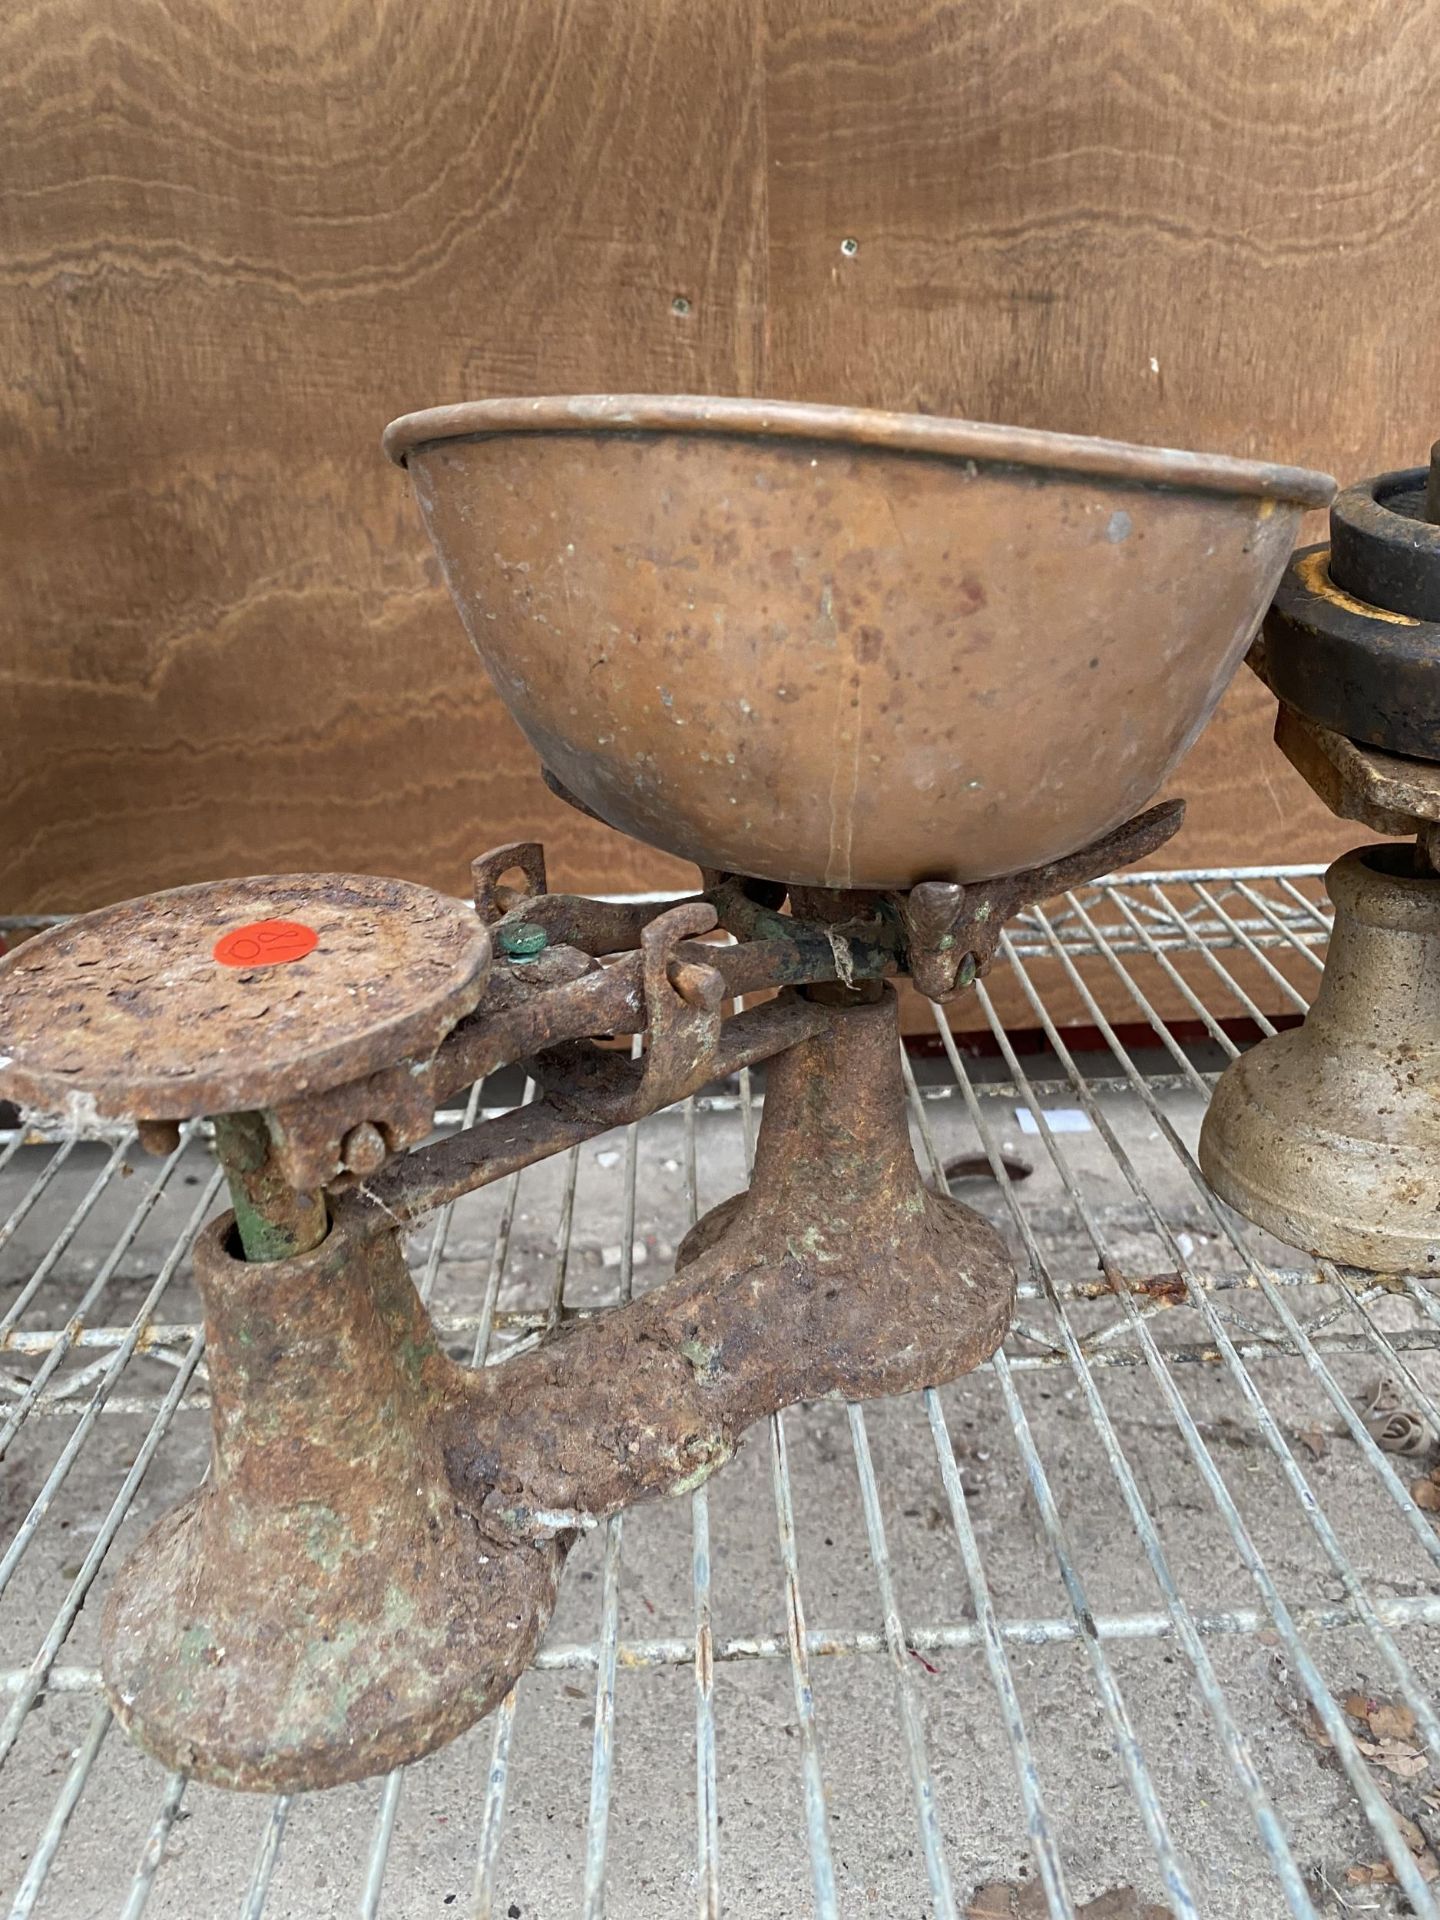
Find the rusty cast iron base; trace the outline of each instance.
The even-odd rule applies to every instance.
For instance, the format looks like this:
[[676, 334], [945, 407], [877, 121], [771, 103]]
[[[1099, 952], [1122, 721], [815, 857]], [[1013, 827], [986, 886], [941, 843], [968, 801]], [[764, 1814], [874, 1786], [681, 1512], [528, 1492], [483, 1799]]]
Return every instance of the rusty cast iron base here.
[[212, 1460], [205, 1484], [154, 1525], [109, 1591], [103, 1619], [103, 1675], [116, 1716], [146, 1752], [213, 1785], [286, 1791], [328, 1786], [386, 1771], [453, 1738], [497, 1703], [527, 1662], [554, 1606], [562, 1543], [495, 1543], [447, 1481], [434, 1401], [465, 1372], [440, 1351], [394, 1233], [358, 1238], [338, 1228], [313, 1252], [261, 1265], [240, 1258], [229, 1214], [206, 1227], [194, 1251], [212, 1386]]
[[237, 1258], [228, 1217], [207, 1229], [197, 1248], [213, 1388], [213, 1458], [208, 1482], [151, 1530], [112, 1588], [103, 1623], [105, 1684], [121, 1721], [148, 1752], [211, 1783], [283, 1791], [329, 1786], [386, 1770], [446, 1742], [490, 1709], [524, 1669], [552, 1610], [562, 1557], [583, 1524], [646, 1497], [688, 1490], [729, 1457], [752, 1422], [801, 1398], [860, 1398], [940, 1384], [982, 1363], [1005, 1336], [1015, 1275], [1002, 1240], [980, 1216], [924, 1188], [910, 1147], [899, 1063], [896, 996], [887, 986], [878, 1003], [833, 1011], [825, 1028], [772, 1062], [752, 1188], [703, 1219], [682, 1247], [677, 1277], [636, 1302], [566, 1328], [537, 1352], [474, 1372], [444, 1355], [406, 1272], [398, 1233], [342, 1200], [328, 1239], [307, 1255], [258, 1265]]
[[1000, 1236], [977, 1212], [923, 1185], [911, 1151], [894, 1016], [897, 998], [887, 987], [882, 1007], [848, 1013], [827, 1032], [779, 1057], [769, 1069], [765, 1114], [751, 1186], [707, 1213], [682, 1241], [676, 1265], [697, 1277], [703, 1267], [723, 1262], [754, 1286], [758, 1275], [773, 1273], [799, 1311], [792, 1317], [793, 1344], [784, 1356], [795, 1398], [836, 1397], [859, 1399], [937, 1384], [978, 1367], [1003, 1340], [1013, 1310], [1014, 1270]]
[[732, 1455], [744, 1430], [763, 1416], [800, 1400], [873, 1397], [941, 1384], [980, 1365], [1003, 1340], [1013, 1308], [1015, 1273], [1002, 1239], [980, 1215], [923, 1187], [910, 1144], [899, 1055], [898, 997], [887, 984], [876, 1003], [833, 1011], [826, 1028], [771, 1060], [752, 1187], [703, 1219], [679, 1248], [676, 1278], [625, 1307], [569, 1327], [537, 1353], [479, 1376], [471, 1394], [493, 1417], [464, 1414], [448, 1456], [455, 1481], [480, 1511], [524, 1532], [537, 1529], [526, 1509], [605, 1515], [646, 1496], [690, 1489]]

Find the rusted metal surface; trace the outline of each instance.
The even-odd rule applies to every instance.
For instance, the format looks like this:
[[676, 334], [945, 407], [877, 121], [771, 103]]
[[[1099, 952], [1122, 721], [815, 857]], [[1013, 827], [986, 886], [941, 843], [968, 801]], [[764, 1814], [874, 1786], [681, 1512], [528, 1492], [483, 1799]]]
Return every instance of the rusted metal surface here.
[[1099, 838], [1144, 807], [1209, 715], [1241, 657], [1289, 553], [1301, 511], [1331, 498], [1333, 482], [1298, 470], [961, 422], [755, 401], [616, 397], [482, 402], [405, 418], [386, 435], [392, 456], [404, 460], [472, 641], [544, 765], [576, 799], [621, 830], [709, 868], [836, 890], [982, 880], [1047, 863]]
[[564, 1112], [588, 1118], [597, 1128], [623, 1124], [684, 1097], [715, 1077], [715, 1063], [723, 1025], [722, 1004], [728, 995], [723, 974], [700, 961], [677, 962], [680, 941], [715, 928], [715, 910], [703, 901], [666, 910], [647, 925], [641, 935], [641, 988], [644, 1010], [644, 1049], [638, 1061], [597, 1049], [585, 1039], [540, 1055], [530, 1068]]
[[[352, 1218], [368, 1217], [374, 1225], [419, 1219], [437, 1207], [544, 1158], [591, 1139], [614, 1124], [608, 1115], [618, 1110], [640, 1117], [641, 1066], [621, 1053], [562, 1054], [555, 1063], [540, 1055], [531, 1067], [549, 1091], [531, 1104], [478, 1124], [396, 1160], [342, 1199]], [[726, 1020], [706, 1076], [719, 1079], [774, 1056], [810, 1036], [825, 1020], [819, 1005], [787, 996]]]
[[361, 1127], [368, 1141], [378, 1134], [387, 1156], [406, 1151], [430, 1135], [436, 1105], [501, 1067], [548, 1046], [587, 1035], [633, 1030], [645, 1019], [637, 960], [627, 969], [604, 969], [573, 948], [551, 947], [524, 967], [497, 964], [489, 979], [480, 1009], [459, 1024], [441, 1045], [418, 1059], [404, 1060], [326, 1092], [278, 1101], [269, 1114], [275, 1153], [291, 1184], [342, 1188], [365, 1171], [351, 1163], [347, 1144]]
[[[293, 1185], [342, 1186], [375, 1170], [354, 1166], [344, 1143], [356, 1127], [393, 1154], [417, 1145], [428, 1133], [434, 1105], [506, 1063], [545, 1054], [556, 1100], [570, 1083], [569, 1112], [588, 1111], [597, 1129], [651, 1110], [712, 1078], [721, 1002], [790, 986], [874, 982], [904, 971], [935, 1000], [951, 999], [991, 965], [1004, 920], [1025, 905], [1148, 854], [1178, 829], [1184, 802], [1174, 801], [1152, 809], [1087, 849], [1042, 869], [968, 887], [936, 882], [906, 894], [790, 889], [791, 913], [781, 913], [786, 889], [734, 875], [708, 875], [705, 893], [673, 902], [620, 904], [545, 893], [544, 851], [535, 843], [508, 844], [474, 862], [477, 907], [501, 949], [481, 1006], [428, 1059], [399, 1063], [356, 1082], [278, 1104], [271, 1121], [277, 1159]], [[648, 1039], [642, 1068], [612, 1056], [596, 1060], [581, 1045], [589, 1036], [637, 1034]], [[535, 928], [546, 935], [532, 953], [504, 951], [506, 932]], [[696, 940], [718, 920], [739, 944], [718, 948]], [[505, 875], [523, 871], [526, 887], [504, 886]]]
[[1306, 718], [1281, 701], [1275, 728], [1276, 744], [1322, 800], [1339, 817], [1354, 820], [1376, 832], [1399, 836], [1415, 835], [1440, 821], [1440, 764], [1392, 754], [1355, 742]]
[[[517, 842], [503, 844], [477, 857], [471, 864], [473, 898], [477, 913], [487, 925], [499, 920], [517, 898], [544, 895], [548, 892], [544, 849], [539, 842]], [[501, 888], [505, 875], [519, 873], [527, 883], [523, 890]]]
[[969, 887], [948, 883], [927, 883], [891, 900], [905, 931], [905, 965], [916, 988], [935, 1002], [945, 1002], [970, 986], [993, 962], [1004, 922], [1024, 906], [1038, 902], [1147, 856], [1173, 836], [1183, 822], [1185, 802], [1174, 800], [1160, 804], [1082, 850], [1039, 868]]
[[[186, 887], [110, 907], [41, 933], [0, 962], [0, 1093], [28, 1107], [63, 1114], [178, 1119], [265, 1108], [431, 1050], [481, 998], [491, 958], [490, 934], [463, 905], [413, 883], [362, 875], [261, 876]], [[312, 950], [284, 964], [228, 965], [214, 957], [217, 943], [254, 922], [298, 924], [317, 936]]]
[[[363, 1053], [372, 1070], [337, 1087], [301, 1067], [298, 1088], [268, 1111], [220, 1111], [215, 1132], [239, 1216], [205, 1232], [197, 1254], [213, 1389], [213, 1467], [204, 1487], [152, 1529], [112, 1591], [104, 1622], [106, 1682], [123, 1723], [164, 1762], [223, 1785], [290, 1791], [358, 1778], [429, 1751], [483, 1714], [523, 1670], [553, 1605], [560, 1562], [576, 1529], [637, 1499], [691, 1488], [731, 1455], [752, 1422], [799, 1398], [883, 1394], [946, 1381], [985, 1359], [1005, 1335], [1015, 1278], [1004, 1244], [978, 1215], [922, 1185], [910, 1148], [899, 1062], [895, 995], [882, 976], [948, 952], [947, 933], [983, 964], [1004, 911], [1159, 842], [1175, 815], [1160, 808], [1120, 836], [1055, 868], [976, 888], [931, 888], [927, 911], [869, 892], [790, 889], [738, 877], [708, 872], [706, 894], [631, 918], [566, 899], [552, 923], [581, 943], [551, 942], [540, 850], [508, 847], [476, 865], [481, 919], [450, 903], [487, 965], [494, 932], [503, 960], [474, 986], [471, 1012], [419, 1057]], [[449, 1200], [762, 1059], [772, 1062], [752, 1188], [703, 1220], [681, 1248], [675, 1278], [634, 1304], [577, 1324], [509, 1365], [471, 1374], [445, 1358], [405, 1272], [399, 1237], [407, 1224]], [[524, 1058], [542, 1090], [532, 1105], [410, 1153], [438, 1098], [514, 1058]], [[592, 1036], [640, 1032], [647, 1042], [638, 1059], [593, 1045]], [[728, 999], [780, 986], [780, 998], [723, 1019]], [[57, 991], [89, 956], [81, 940], [54, 967]], [[741, 938], [729, 948], [703, 942], [722, 917]], [[144, 927], [146, 904], [111, 917]]]
[[706, 1216], [679, 1249], [676, 1278], [621, 1309], [569, 1328], [536, 1352], [472, 1381], [472, 1404], [453, 1417], [446, 1462], [468, 1499], [524, 1537], [544, 1535], [536, 1511], [603, 1515], [647, 1496], [690, 1488], [733, 1454], [743, 1432], [762, 1416], [801, 1399], [859, 1399], [942, 1383], [980, 1364], [1003, 1339], [1012, 1310], [1015, 1274], [1004, 1244], [980, 1215], [924, 1187], [911, 1151], [899, 1059], [896, 997], [887, 989], [880, 1004], [830, 1013], [822, 1029], [771, 1063], [752, 1188]]
[[[544, 849], [538, 842], [508, 843], [472, 861], [472, 882], [476, 911], [492, 930], [516, 925], [543, 928], [550, 943], [570, 945], [593, 955], [639, 949], [644, 928], [663, 908], [655, 902], [614, 902], [548, 892]], [[527, 884], [520, 888], [503, 884], [506, 875], [519, 872]], [[694, 894], [665, 903], [669, 907], [693, 904], [702, 897]]]
[[465, 1488], [447, 1473], [440, 1410], [463, 1402], [468, 1376], [441, 1351], [407, 1273], [397, 1235], [349, 1236], [339, 1227], [312, 1253], [261, 1267], [236, 1257], [228, 1215], [205, 1228], [195, 1248], [212, 1390], [212, 1462], [205, 1484], [150, 1529], [111, 1587], [103, 1617], [103, 1676], [117, 1716], [138, 1742], [165, 1764], [227, 1787], [289, 1791], [328, 1786], [386, 1771], [451, 1739], [496, 1703], [528, 1661], [553, 1607], [565, 1542], [520, 1540], [481, 1522]]
[[572, 1327], [510, 1364], [469, 1372], [444, 1355], [403, 1265], [399, 1221], [369, 1194], [342, 1200], [329, 1235], [314, 1251], [261, 1266], [240, 1259], [231, 1216], [207, 1227], [196, 1248], [212, 1386], [213, 1458], [206, 1484], [150, 1530], [112, 1588], [103, 1622], [105, 1684], [121, 1721], [148, 1752], [213, 1784], [291, 1792], [380, 1773], [453, 1737], [496, 1703], [525, 1667], [553, 1607], [560, 1561], [580, 1526], [637, 1500], [691, 1488], [731, 1456], [753, 1422], [800, 1398], [863, 1397], [945, 1382], [989, 1356], [1009, 1325], [1015, 1275], [1002, 1241], [977, 1214], [924, 1188], [909, 1148], [894, 993], [878, 1003], [838, 1013], [797, 1000], [740, 1017], [794, 1041], [772, 1066], [752, 1188], [704, 1219], [681, 1249], [677, 1277], [639, 1300]]
[[[415, 1146], [430, 1133], [435, 1105], [505, 1064], [547, 1054], [591, 1036], [653, 1032], [661, 1020], [647, 999], [645, 958], [638, 951], [603, 967], [575, 948], [552, 946], [524, 965], [502, 964], [494, 968], [482, 1006], [426, 1059], [404, 1062], [320, 1094], [277, 1102], [270, 1116], [275, 1155], [292, 1185], [343, 1188], [363, 1172], [350, 1162], [345, 1142], [357, 1127], [367, 1127], [391, 1156]], [[653, 1005], [689, 1027], [689, 1045], [714, 1028], [719, 1001], [801, 982], [835, 978], [836, 954], [828, 942], [775, 940], [725, 949], [682, 940], [667, 949], [663, 993], [656, 975]], [[607, 1075], [611, 1095], [592, 1111], [592, 1132], [616, 1124], [622, 1113], [613, 1103], [623, 1089], [633, 1105], [632, 1063], [609, 1055], [605, 1064], [584, 1076], [593, 1089]], [[678, 1096], [682, 1078], [697, 1085], [723, 1071], [728, 1044], [721, 1042], [707, 1062], [703, 1049], [694, 1053], [693, 1070], [654, 1085], [634, 1111], [647, 1111]], [[890, 951], [868, 950], [856, 958], [856, 969], [896, 970], [896, 958]]]
[[[1177, 832], [1184, 819], [1184, 801], [1174, 800], [1153, 808], [1058, 862], [967, 888], [955, 882], [923, 882], [906, 892], [789, 887], [790, 915], [780, 913], [786, 889], [733, 874], [710, 875], [702, 899], [715, 905], [720, 925], [744, 942], [789, 941], [797, 947], [793, 966], [745, 986], [731, 985], [731, 994], [773, 985], [812, 983], [828, 977], [882, 978], [891, 971], [907, 971], [919, 991], [936, 1001], [947, 1001], [986, 971], [993, 960], [1002, 923], [1021, 908], [1150, 855]], [[530, 846], [505, 848], [475, 865], [485, 876], [476, 901], [497, 927], [516, 924], [544, 926], [549, 938], [570, 942], [593, 954], [639, 945], [651, 905], [617, 905], [543, 893], [543, 854]], [[540, 892], [524, 894], [497, 886], [501, 862], [523, 854], [540, 877]], [[837, 964], [834, 977], [823, 971], [826, 946]]]
[[1220, 1198], [1286, 1243], [1340, 1263], [1386, 1272], [1433, 1273], [1440, 1269], [1440, 1217], [1436, 1210], [1435, 1174], [1440, 1149], [1440, 878], [1420, 866], [1410, 845], [1381, 845], [1346, 854], [1330, 868], [1325, 881], [1335, 905], [1335, 921], [1320, 991], [1302, 1027], [1269, 1037], [1230, 1065], [1216, 1088], [1200, 1137], [1200, 1164]]
[[[970, 887], [933, 882], [906, 894], [791, 888], [760, 880], [707, 872], [705, 892], [668, 903], [619, 904], [545, 893], [544, 851], [534, 842], [502, 847], [474, 862], [478, 922], [458, 904], [398, 882], [344, 880], [344, 914], [331, 926], [318, 909], [342, 882], [289, 877], [282, 902], [324, 931], [299, 961], [247, 971], [214, 961], [215, 924], [277, 900], [277, 881], [228, 883], [111, 908], [34, 941], [0, 971], [0, 1022], [11, 1035], [12, 1056], [0, 1064], [0, 1092], [33, 1104], [37, 1089], [57, 1100], [57, 1061], [76, 1114], [136, 1114], [160, 1151], [173, 1146], [173, 1130], [151, 1127], [149, 1107], [245, 1111], [225, 1104], [264, 1093], [270, 1176], [309, 1196], [365, 1179], [428, 1136], [436, 1105], [505, 1064], [546, 1054], [557, 1099], [562, 1093], [561, 1047], [583, 1068], [571, 1087], [598, 1128], [661, 1105], [713, 1076], [722, 1002], [792, 986], [872, 982], [908, 970], [922, 991], [947, 999], [989, 965], [1003, 918], [1029, 901], [1151, 851], [1179, 823], [1180, 802], [1157, 808], [1061, 864]], [[644, 1065], [587, 1059], [575, 1047], [592, 1036], [646, 1035]], [[435, 926], [462, 955], [438, 993]], [[392, 924], [414, 901], [421, 921], [408, 939]], [[176, 1016], [157, 1015], [170, 980], [181, 981]], [[106, 960], [112, 939], [133, 941], [139, 958]], [[722, 948], [698, 939], [718, 922], [738, 943]], [[386, 900], [384, 939], [375, 938], [377, 892]], [[245, 1185], [231, 1188], [249, 1233]], [[373, 981], [364, 970], [375, 952], [384, 963]], [[298, 1251], [306, 1236], [266, 1243]], [[362, 1072], [335, 1080], [343, 1065], [357, 1062]], [[113, 1004], [116, 976], [132, 983]], [[492, 939], [500, 962], [485, 974]]]
[[217, 1158], [225, 1172], [235, 1214], [238, 1238], [247, 1261], [267, 1262], [310, 1251], [325, 1237], [328, 1221], [325, 1196], [319, 1187], [292, 1187], [272, 1150], [272, 1137], [266, 1114], [258, 1112], [215, 1115], [214, 1132]]
[[155, 1157], [165, 1158], [179, 1147], [181, 1139], [181, 1127], [179, 1121], [169, 1120], [156, 1121], [140, 1119], [137, 1123], [137, 1136], [143, 1151]]
[[[739, 877], [707, 872], [706, 894], [630, 917], [581, 900], [551, 901], [538, 848], [506, 847], [476, 866], [478, 914], [425, 895], [405, 983], [426, 1008], [425, 1050], [397, 1055], [416, 1026], [399, 998], [380, 998], [387, 1024], [357, 1031], [365, 949], [309, 924], [299, 958], [256, 971], [300, 983], [258, 1005], [252, 1053], [206, 1083], [229, 1099], [260, 1054], [272, 1105], [215, 1112], [216, 1141], [237, 1213], [201, 1235], [196, 1261], [206, 1320], [214, 1425], [211, 1473], [199, 1491], [150, 1531], [112, 1590], [103, 1625], [105, 1680], [120, 1719], [164, 1763], [220, 1785], [291, 1792], [380, 1773], [451, 1738], [492, 1706], [525, 1667], [551, 1610], [563, 1554], [579, 1528], [638, 1499], [691, 1488], [730, 1456], [752, 1422], [800, 1398], [868, 1396], [947, 1381], [989, 1356], [1009, 1325], [1015, 1276], [1003, 1243], [980, 1216], [923, 1186], [909, 1145], [891, 974], [962, 932], [978, 961], [1013, 905], [1151, 844], [1154, 818], [1064, 866], [975, 888], [940, 888], [941, 916], [871, 892], [790, 888]], [[676, 1277], [639, 1301], [576, 1324], [506, 1366], [469, 1373], [444, 1356], [405, 1272], [400, 1236], [409, 1222], [481, 1185], [763, 1059], [772, 1062], [752, 1188], [703, 1220], [681, 1248]], [[89, 961], [113, 927], [184, 954], [165, 898], [92, 917], [48, 964], [50, 1000], [94, 1004]], [[518, 1058], [542, 1090], [532, 1105], [412, 1152], [439, 1098]], [[98, 1072], [130, 1099], [163, 1073], [166, 1030], [153, 1021], [126, 1042], [123, 1084], [102, 1047]], [[190, 1020], [232, 1019], [233, 988], [170, 959]], [[312, 1052], [369, 1069], [336, 1085], [316, 1071], [293, 1026], [308, 1007], [317, 1017]], [[638, 1058], [593, 1043], [624, 1032], [644, 1035]], [[725, 1003], [765, 988], [780, 996], [725, 1019]], [[214, 888], [189, 916], [213, 943]], [[435, 926], [454, 932], [447, 973], [436, 957]], [[730, 947], [705, 943], [723, 917], [741, 937]], [[350, 930], [366, 922], [349, 881]]]

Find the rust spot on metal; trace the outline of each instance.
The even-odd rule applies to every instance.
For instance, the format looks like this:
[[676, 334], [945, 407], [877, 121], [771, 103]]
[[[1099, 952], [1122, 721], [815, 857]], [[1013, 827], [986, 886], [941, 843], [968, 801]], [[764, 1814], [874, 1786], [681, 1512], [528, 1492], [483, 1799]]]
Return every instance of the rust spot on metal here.
[[1185, 1281], [1179, 1271], [1161, 1274], [1132, 1277], [1120, 1284], [1133, 1295], [1153, 1300], [1165, 1306], [1180, 1306], [1187, 1303], [1189, 1295]]
[[711, 1627], [703, 1621], [697, 1629], [696, 1647], [697, 1687], [707, 1695], [713, 1691], [714, 1670], [713, 1665], [713, 1639]]
[[181, 1135], [179, 1122], [171, 1120], [155, 1121], [141, 1119], [137, 1125], [137, 1132], [141, 1148], [153, 1157], [166, 1158], [179, 1147]]
[[1330, 552], [1328, 548], [1321, 547], [1296, 560], [1294, 570], [1309, 592], [1361, 617], [1404, 627], [1417, 627], [1425, 623], [1413, 617], [1359, 600], [1336, 585], [1329, 571]]

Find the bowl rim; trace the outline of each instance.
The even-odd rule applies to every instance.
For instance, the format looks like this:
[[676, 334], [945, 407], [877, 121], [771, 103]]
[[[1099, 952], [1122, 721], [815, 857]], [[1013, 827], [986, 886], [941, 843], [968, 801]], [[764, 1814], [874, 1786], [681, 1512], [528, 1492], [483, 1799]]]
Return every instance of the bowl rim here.
[[381, 446], [390, 459], [404, 467], [411, 453], [438, 442], [541, 432], [696, 433], [848, 444], [858, 448], [925, 455], [992, 465], [1027, 467], [1177, 490], [1259, 497], [1306, 508], [1326, 507], [1339, 489], [1330, 475], [1305, 468], [1038, 429], [919, 414], [766, 399], [660, 394], [604, 394], [499, 397], [434, 407], [400, 415], [385, 428]]

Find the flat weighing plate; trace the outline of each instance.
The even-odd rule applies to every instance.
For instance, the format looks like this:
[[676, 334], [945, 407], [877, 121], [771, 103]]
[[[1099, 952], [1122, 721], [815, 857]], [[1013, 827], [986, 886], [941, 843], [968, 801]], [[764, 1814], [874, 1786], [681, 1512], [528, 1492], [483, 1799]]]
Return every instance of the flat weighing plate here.
[[369, 876], [312, 874], [252, 877], [185, 887], [114, 905], [46, 931], [0, 962], [0, 1094], [34, 1110], [95, 1116], [176, 1119], [266, 1107], [287, 1096], [323, 1091], [408, 1057], [428, 1054], [478, 1002], [490, 967], [490, 935], [469, 907], [417, 884]]

